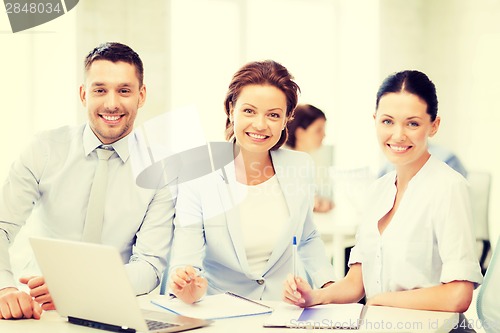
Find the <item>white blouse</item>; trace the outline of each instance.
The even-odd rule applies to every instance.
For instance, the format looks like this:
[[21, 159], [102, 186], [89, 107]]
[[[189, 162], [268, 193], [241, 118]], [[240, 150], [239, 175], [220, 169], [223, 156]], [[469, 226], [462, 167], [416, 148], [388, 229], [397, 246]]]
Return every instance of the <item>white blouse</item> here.
[[275, 175], [261, 184], [251, 186], [238, 183], [237, 187], [239, 193], [239, 197], [243, 199], [239, 207], [241, 226], [248, 263], [252, 273], [260, 275], [264, 270], [274, 248], [278, 240], [281, 236], [288, 220], [289, 214], [286, 202], [276, 176]]
[[475, 251], [475, 242], [467, 181], [462, 176], [444, 163], [431, 156], [418, 173], [412, 178], [390, 223], [381, 236], [378, 229], [378, 222], [393, 206], [396, 194], [396, 172], [394, 171], [377, 180], [370, 189], [364, 217], [358, 229], [356, 246], [352, 249], [349, 264], [362, 263], [363, 282], [367, 299], [383, 292], [398, 291], [429, 287], [457, 280], [466, 280], [478, 284], [482, 282], [482, 276]]

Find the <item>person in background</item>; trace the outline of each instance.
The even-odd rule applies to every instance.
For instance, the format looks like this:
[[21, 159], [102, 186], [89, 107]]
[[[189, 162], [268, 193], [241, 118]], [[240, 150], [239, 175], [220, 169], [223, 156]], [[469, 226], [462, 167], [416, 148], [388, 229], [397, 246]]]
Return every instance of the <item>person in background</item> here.
[[440, 160], [429, 154], [427, 140], [437, 133], [441, 118], [437, 116], [438, 104], [435, 86], [423, 72], [406, 70], [391, 75], [384, 80], [377, 94], [374, 118], [377, 137], [382, 151], [389, 161], [395, 166], [395, 170], [376, 180], [368, 193], [364, 218], [358, 229], [356, 245], [351, 252], [349, 264], [351, 268], [345, 278], [321, 290], [312, 289], [303, 278], [290, 276], [284, 286], [284, 301], [303, 307], [319, 304], [356, 302], [366, 295], [367, 305], [378, 305], [427, 310], [446, 311], [464, 313], [470, 305], [474, 288], [483, 281], [475, 250], [475, 243], [467, 183], [464, 177]]
[[[323, 111], [312, 105], [308, 104], [299, 104], [296, 108], [292, 119], [287, 123], [288, 137], [286, 144], [286, 148], [299, 151], [305, 152], [310, 154], [318, 150], [322, 145], [325, 135], [326, 117]], [[318, 191], [315, 197], [314, 212], [328, 212], [334, 207], [333, 200]], [[321, 189], [326, 184], [317, 184]]]
[[156, 287], [165, 268], [172, 235], [172, 225], [176, 187], [167, 185], [157, 189], [145, 189], [137, 187], [131, 166], [130, 151], [141, 146], [134, 139], [132, 131], [138, 110], [146, 101], [146, 87], [143, 81], [143, 64], [138, 54], [126, 45], [118, 43], [104, 43], [92, 50], [84, 60], [84, 82], [80, 88], [80, 98], [88, 117], [88, 123], [73, 127], [66, 126], [39, 134], [13, 165], [7, 179], [0, 190], [0, 319], [40, 318], [41, 311], [55, 308], [43, 277], [38, 275], [22, 277], [20, 281], [30, 287], [30, 294], [19, 290], [13, 276], [9, 258], [9, 247], [30, 215], [32, 225], [38, 226], [36, 235], [71, 240], [86, 240], [85, 230], [94, 210], [89, 208], [90, 194], [99, 159], [103, 153], [109, 157], [107, 183], [102, 224], [102, 230], [89, 234], [91, 241], [114, 246], [119, 249], [131, 282], [136, 294], [145, 294]]
[[[312, 220], [312, 209], [314, 196], [313, 163], [308, 154], [279, 148], [287, 141], [287, 124], [297, 104], [299, 88], [286, 68], [273, 60], [247, 63], [235, 73], [230, 83], [225, 100], [227, 148], [233, 161], [211, 174], [180, 185], [176, 207], [175, 227], [168, 286], [170, 292], [187, 303], [192, 303], [200, 299], [205, 293], [214, 294], [230, 291], [252, 299], [277, 300], [281, 299], [281, 287], [288, 274], [296, 267], [302, 276], [309, 275], [318, 287], [326, 286], [334, 280], [333, 269], [326, 255], [323, 244]], [[296, 237], [298, 258], [294, 267], [292, 240]]]

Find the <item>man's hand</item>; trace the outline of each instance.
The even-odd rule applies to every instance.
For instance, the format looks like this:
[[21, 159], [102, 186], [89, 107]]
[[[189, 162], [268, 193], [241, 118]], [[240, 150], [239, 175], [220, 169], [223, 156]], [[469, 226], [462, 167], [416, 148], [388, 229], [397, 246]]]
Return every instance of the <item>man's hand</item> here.
[[0, 319], [20, 319], [24, 318], [26, 319], [31, 318], [36, 319], [40, 319], [42, 311], [39, 304], [28, 294], [17, 289], [12, 287], [8, 287], [0, 290]]
[[55, 306], [53, 302], [47, 286], [43, 277], [41, 276], [33, 276], [29, 277], [22, 277], [18, 280], [22, 283], [26, 285], [30, 288], [30, 294], [36, 302], [40, 305], [43, 310], [55, 310]]

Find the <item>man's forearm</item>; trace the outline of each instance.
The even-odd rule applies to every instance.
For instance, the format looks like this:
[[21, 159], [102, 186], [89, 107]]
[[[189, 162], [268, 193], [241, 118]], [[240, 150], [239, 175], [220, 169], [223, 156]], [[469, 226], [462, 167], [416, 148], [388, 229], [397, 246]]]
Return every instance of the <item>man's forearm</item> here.
[[159, 275], [151, 264], [143, 260], [137, 260], [126, 264], [125, 268], [130, 280], [133, 289], [136, 295], [146, 294], [150, 292], [158, 286], [160, 281], [162, 271]]

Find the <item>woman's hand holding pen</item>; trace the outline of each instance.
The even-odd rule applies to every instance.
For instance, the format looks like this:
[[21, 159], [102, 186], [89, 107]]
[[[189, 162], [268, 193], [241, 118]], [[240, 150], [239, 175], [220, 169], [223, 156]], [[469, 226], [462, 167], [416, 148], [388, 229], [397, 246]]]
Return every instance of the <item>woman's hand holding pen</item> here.
[[318, 304], [315, 296], [317, 291], [313, 290], [311, 286], [305, 280], [298, 276], [294, 277], [291, 273], [288, 277], [284, 283], [283, 300], [287, 303], [302, 307], [307, 307], [312, 306]]
[[174, 294], [184, 302], [189, 304], [193, 303], [197, 301], [206, 293], [208, 284], [207, 280], [200, 275], [200, 271], [191, 266], [187, 266], [176, 269], [171, 275], [171, 279], [170, 288], [173, 294]]

